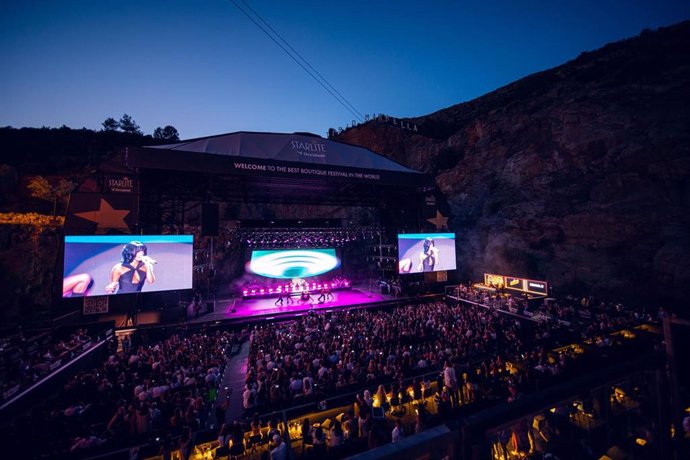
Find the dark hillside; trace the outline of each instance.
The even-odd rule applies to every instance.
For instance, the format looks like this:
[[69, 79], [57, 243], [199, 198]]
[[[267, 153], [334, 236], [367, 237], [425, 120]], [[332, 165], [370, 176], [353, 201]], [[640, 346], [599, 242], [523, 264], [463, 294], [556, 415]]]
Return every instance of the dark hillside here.
[[564, 291], [594, 292], [606, 295], [658, 301], [682, 301], [690, 281], [687, 262], [690, 251], [690, 39], [690, 22], [686, 22], [586, 52], [564, 65], [522, 79], [479, 98], [412, 120], [420, 126], [418, 134], [373, 122], [347, 130], [339, 139], [365, 146], [414, 168], [435, 174], [436, 183], [452, 210], [450, 225], [458, 234], [459, 269], [462, 276], [480, 279], [483, 272], [499, 272], [549, 280]]

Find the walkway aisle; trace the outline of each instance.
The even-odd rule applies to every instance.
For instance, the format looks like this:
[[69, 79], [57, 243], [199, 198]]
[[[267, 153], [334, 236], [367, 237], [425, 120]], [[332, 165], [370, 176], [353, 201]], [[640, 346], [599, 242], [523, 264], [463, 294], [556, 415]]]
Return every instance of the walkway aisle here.
[[[249, 341], [245, 341], [242, 345], [238, 353], [230, 357], [227, 363], [218, 398], [218, 402], [222, 401], [229, 392], [230, 396], [230, 402], [228, 410], [226, 413], [226, 423], [231, 423], [236, 420], [240, 420], [243, 417], [242, 396], [244, 389], [249, 350]], [[226, 386], [229, 389], [225, 391]]]

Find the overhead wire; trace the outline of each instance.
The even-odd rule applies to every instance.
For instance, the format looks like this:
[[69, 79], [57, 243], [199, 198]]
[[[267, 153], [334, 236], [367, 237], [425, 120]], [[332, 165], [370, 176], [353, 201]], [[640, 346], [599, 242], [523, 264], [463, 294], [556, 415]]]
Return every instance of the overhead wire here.
[[[364, 116], [324, 77], [271, 26], [253, 9], [244, 0], [240, 0], [244, 6], [264, 24], [275, 35], [273, 35], [249, 13], [245, 9], [240, 6], [236, 0], [230, 0], [235, 6], [239, 10], [249, 19], [277, 45], [314, 80], [331, 95], [347, 110], [360, 121], [364, 121]], [[276, 38], [277, 36], [283, 43], [279, 42]]]
[[308, 60], [301, 55], [296, 49], [292, 47], [288, 41], [266, 21], [244, 0], [239, 0], [267, 27], [300, 59], [334, 92], [338, 95], [345, 104], [350, 108], [363, 120], [364, 117], [337, 89], [310, 64]]

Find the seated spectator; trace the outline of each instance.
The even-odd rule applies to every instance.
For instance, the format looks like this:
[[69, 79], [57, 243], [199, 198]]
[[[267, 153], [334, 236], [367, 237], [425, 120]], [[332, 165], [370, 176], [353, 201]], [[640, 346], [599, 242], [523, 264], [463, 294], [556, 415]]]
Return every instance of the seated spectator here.
[[74, 441], [73, 445], [70, 449], [71, 452], [88, 449], [99, 446], [105, 443], [106, 441], [105, 439], [98, 437], [91, 433], [91, 434], [81, 437], [77, 437]]

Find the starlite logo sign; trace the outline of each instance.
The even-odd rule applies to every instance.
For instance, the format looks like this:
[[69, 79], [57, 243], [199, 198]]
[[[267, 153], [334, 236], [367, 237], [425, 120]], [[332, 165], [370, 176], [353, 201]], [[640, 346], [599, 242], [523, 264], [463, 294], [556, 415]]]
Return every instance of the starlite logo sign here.
[[135, 187], [135, 182], [133, 178], [126, 176], [108, 176], [106, 179], [106, 187], [110, 192], [125, 193], [130, 193], [134, 191]]
[[308, 142], [293, 140], [291, 144], [292, 149], [297, 152], [300, 157], [315, 158], [324, 159], [326, 156], [326, 144], [322, 143], [314, 142]]

